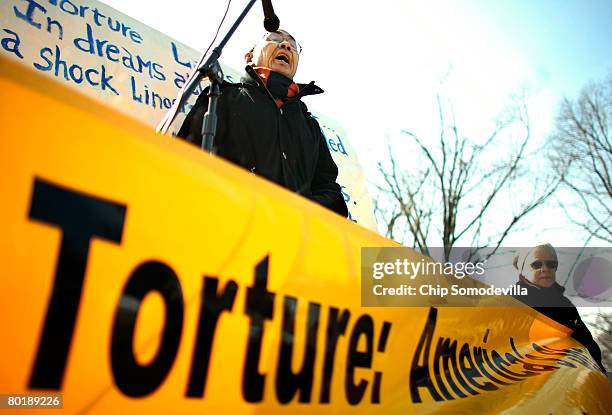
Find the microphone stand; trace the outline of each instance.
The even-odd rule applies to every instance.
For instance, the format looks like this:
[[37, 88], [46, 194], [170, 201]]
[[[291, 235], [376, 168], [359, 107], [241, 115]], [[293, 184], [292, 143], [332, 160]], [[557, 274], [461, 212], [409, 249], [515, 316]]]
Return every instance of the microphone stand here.
[[225, 36], [218, 45], [214, 48], [206, 61], [203, 63], [205, 55], [200, 58], [199, 65], [192, 72], [187, 82], [179, 92], [175, 103], [157, 127], [156, 131], [165, 134], [176, 117], [177, 114], [191, 95], [193, 91], [203, 78], [208, 78], [210, 83], [208, 95], [209, 99], [207, 112], [204, 116], [202, 127], [202, 149], [210, 153], [214, 153], [214, 140], [216, 132], [217, 122], [217, 117], [216, 113], [217, 101], [220, 94], [220, 85], [223, 81], [224, 76], [218, 61], [225, 46], [257, 0], [249, 0], [249, 2]]

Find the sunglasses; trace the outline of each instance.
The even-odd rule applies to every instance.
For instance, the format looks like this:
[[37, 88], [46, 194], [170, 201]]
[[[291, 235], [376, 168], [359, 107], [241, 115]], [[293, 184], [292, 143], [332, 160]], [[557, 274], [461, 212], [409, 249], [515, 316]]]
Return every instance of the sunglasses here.
[[548, 269], [557, 269], [558, 265], [558, 261], [552, 260], [540, 261], [542, 260], [537, 260], [533, 262], [530, 265], [532, 269], [537, 270], [541, 269], [545, 264]]

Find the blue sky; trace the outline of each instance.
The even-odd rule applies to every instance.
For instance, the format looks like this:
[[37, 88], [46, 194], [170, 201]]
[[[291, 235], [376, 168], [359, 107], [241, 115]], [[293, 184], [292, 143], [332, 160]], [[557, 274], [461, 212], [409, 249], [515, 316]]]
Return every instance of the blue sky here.
[[533, 1], [479, 1], [463, 2], [474, 13], [481, 14], [482, 18], [487, 20], [493, 30], [498, 32], [530, 61], [541, 82], [561, 94], [575, 95], [580, 87], [588, 80], [602, 78], [612, 67], [612, 2], [604, 0], [564, 1], [541, 0]]

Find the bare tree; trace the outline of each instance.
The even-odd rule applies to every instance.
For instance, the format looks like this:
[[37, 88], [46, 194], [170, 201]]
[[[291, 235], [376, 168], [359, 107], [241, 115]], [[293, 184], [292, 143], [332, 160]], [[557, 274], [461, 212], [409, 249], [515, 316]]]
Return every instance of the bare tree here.
[[587, 323], [596, 330], [593, 332], [595, 339], [599, 345], [602, 353], [602, 361], [607, 371], [612, 371], [612, 312], [599, 312], [594, 322], [595, 323]]
[[526, 92], [512, 97], [512, 102], [496, 121], [491, 133], [483, 139], [478, 141], [462, 135], [459, 130], [452, 105], [445, 104], [438, 95], [437, 104], [440, 134], [437, 138], [423, 138], [410, 130], [403, 130], [402, 135], [410, 139], [411, 148], [418, 154], [418, 161], [403, 169], [389, 145], [389, 159], [387, 163], [379, 162], [378, 166], [383, 182], [377, 185], [379, 191], [375, 205], [375, 211], [379, 219], [388, 226], [386, 230], [388, 236], [401, 242], [409, 244], [430, 256], [430, 246], [443, 246], [445, 260], [449, 259], [452, 247], [460, 241], [475, 248], [486, 246], [497, 248], [526, 215], [538, 207], [554, 192], [556, 185], [549, 177], [535, 176], [525, 166], [531, 135], [529, 115], [527, 109]]
[[565, 98], [562, 102], [556, 118], [555, 130], [550, 138], [551, 157], [555, 164], [557, 172], [563, 183], [576, 197], [582, 213], [569, 212], [567, 200], [560, 201], [570, 220], [588, 232], [591, 236], [612, 244], [612, 139], [610, 135], [612, 128], [612, 72], [606, 80], [586, 86], [575, 101]]

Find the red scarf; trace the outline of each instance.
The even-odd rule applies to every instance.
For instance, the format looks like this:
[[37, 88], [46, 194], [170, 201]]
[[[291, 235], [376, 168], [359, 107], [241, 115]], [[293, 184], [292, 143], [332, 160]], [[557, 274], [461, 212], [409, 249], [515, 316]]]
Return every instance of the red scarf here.
[[[276, 104], [279, 109], [285, 102], [299, 93], [299, 86], [293, 81], [289, 86], [287, 90], [286, 96], [283, 98], [278, 98], [273, 95]], [[262, 80], [264, 84], [268, 90], [268, 82], [272, 71], [268, 68], [264, 67], [254, 67], [256, 72]]]

